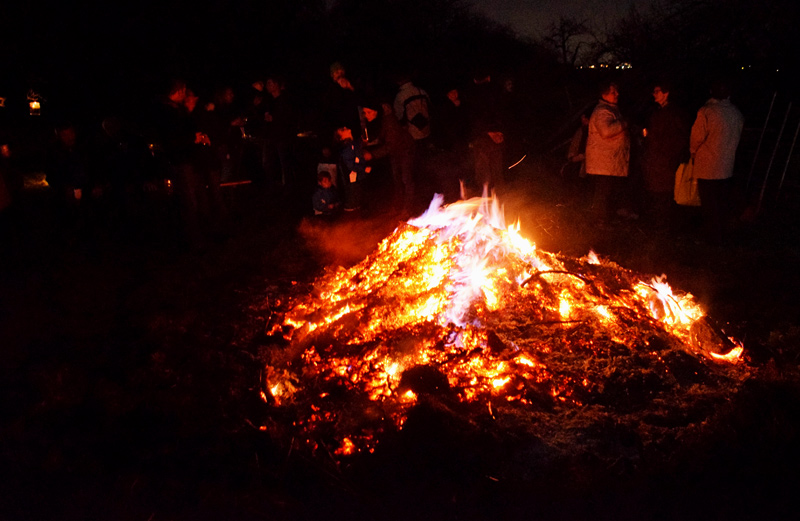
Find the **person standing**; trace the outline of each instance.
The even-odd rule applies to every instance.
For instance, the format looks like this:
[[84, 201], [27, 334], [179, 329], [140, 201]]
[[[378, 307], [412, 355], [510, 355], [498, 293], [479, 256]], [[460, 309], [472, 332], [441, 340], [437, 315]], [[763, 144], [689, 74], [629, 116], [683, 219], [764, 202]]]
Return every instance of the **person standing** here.
[[744, 117], [737, 107], [730, 101], [730, 86], [724, 81], [718, 80], [711, 84], [710, 92], [711, 97], [698, 111], [696, 119], [691, 129], [690, 144], [690, 151], [694, 164], [694, 175], [697, 180], [704, 223], [704, 235], [709, 242], [718, 242], [725, 239], [727, 232], [727, 221], [730, 210], [731, 186], [736, 152], [744, 125]]
[[[413, 170], [415, 161], [415, 144], [411, 135], [403, 128], [395, 117], [393, 108], [388, 102], [376, 103], [366, 102], [363, 111], [366, 122], [372, 122], [378, 120], [380, 125], [376, 145], [369, 149], [372, 159], [389, 158], [393, 182], [393, 206], [395, 210], [401, 210], [404, 216], [410, 215], [414, 208], [415, 193], [414, 174]], [[377, 112], [379, 107], [381, 112]]]
[[398, 81], [399, 89], [394, 101], [395, 116], [406, 129], [418, 145], [426, 143], [431, 134], [430, 99], [426, 91], [416, 86], [409, 77], [404, 75]]
[[655, 84], [652, 94], [656, 105], [649, 117], [645, 132], [644, 152], [642, 160], [642, 167], [648, 200], [647, 209], [653, 225], [658, 229], [669, 228], [675, 181], [676, 170], [680, 164], [688, 159], [688, 150], [690, 126], [688, 116], [681, 108], [669, 100], [671, 87], [666, 81]]
[[210, 238], [215, 240], [224, 238], [228, 233], [227, 214], [221, 191], [220, 181], [221, 163], [209, 136], [215, 133], [215, 123], [213, 111], [209, 104], [198, 108], [199, 96], [189, 90], [184, 101], [185, 108], [188, 113], [195, 131], [195, 137], [190, 159], [194, 173], [192, 193], [195, 201], [192, 205], [197, 211], [197, 217], [198, 233], [203, 234], [202, 241]]
[[254, 181], [260, 182], [266, 186], [268, 178], [268, 159], [267, 142], [268, 124], [266, 120], [267, 108], [267, 95], [263, 80], [256, 80], [251, 83], [248, 99], [243, 111], [244, 119], [241, 129], [242, 135], [247, 145], [246, 149], [257, 161], [253, 166], [255, 171], [250, 174], [254, 176]]
[[362, 95], [356, 89], [348, 77], [344, 67], [341, 63], [335, 62], [330, 67], [331, 82], [323, 99], [323, 104], [325, 111], [325, 119], [323, 131], [323, 135], [334, 135], [339, 128], [347, 127], [357, 137], [361, 137], [361, 116], [360, 107], [362, 100]]
[[399, 88], [394, 100], [393, 107], [395, 116], [402, 126], [412, 138], [413, 147], [412, 156], [412, 174], [406, 186], [411, 187], [418, 186], [420, 193], [430, 193], [431, 186], [426, 186], [426, 181], [431, 181], [430, 170], [430, 161], [432, 157], [431, 128], [431, 102], [429, 96], [425, 90], [418, 87], [413, 83], [409, 74], [400, 74], [396, 82]]
[[220, 182], [231, 181], [238, 172], [239, 161], [241, 156], [242, 138], [241, 128], [244, 124], [244, 117], [240, 114], [236, 105], [236, 97], [234, 89], [229, 85], [225, 85], [215, 92], [213, 101], [205, 106], [211, 123], [209, 137], [216, 157], [220, 165]]
[[473, 82], [470, 89], [465, 94], [465, 105], [469, 117], [470, 137], [469, 146], [472, 151], [475, 183], [480, 188], [485, 187], [489, 190], [495, 190], [502, 191], [505, 183], [503, 162], [505, 153], [504, 134], [505, 128], [497, 92], [494, 88], [489, 71], [478, 68], [473, 75]]
[[280, 185], [284, 187], [292, 187], [295, 183], [295, 173], [293, 152], [294, 148], [294, 141], [298, 132], [295, 106], [286, 90], [285, 81], [280, 77], [273, 75], [266, 80], [266, 90], [271, 97], [266, 116], [266, 121], [270, 122], [268, 136], [268, 147], [270, 158], [270, 167], [279, 166], [280, 174], [272, 177], [279, 181]]
[[628, 130], [628, 123], [624, 120], [618, 107], [619, 91], [616, 83], [605, 83], [601, 89], [599, 101], [590, 118], [585, 157], [587, 174], [593, 176], [595, 187], [592, 207], [595, 220], [600, 227], [606, 224], [612, 204], [612, 199], [621, 197], [623, 180], [629, 175], [630, 141]]
[[470, 134], [469, 123], [469, 115], [465, 106], [462, 102], [460, 90], [452, 84], [439, 104], [434, 107], [436, 116], [433, 129], [433, 135], [438, 151], [433, 157], [433, 170], [438, 180], [438, 189], [445, 197], [447, 203], [458, 200], [460, 195], [460, 181], [465, 179], [465, 174], [473, 171], [469, 143]]
[[203, 184], [195, 168], [194, 154], [195, 148], [203, 141], [202, 134], [198, 131], [187, 107], [187, 102], [190, 92], [185, 81], [181, 79], [172, 79], [166, 96], [159, 105], [154, 121], [151, 123], [154, 140], [166, 164], [166, 182], [174, 182], [180, 210], [180, 217], [187, 248], [200, 253], [205, 247], [203, 235], [200, 228], [200, 200]]

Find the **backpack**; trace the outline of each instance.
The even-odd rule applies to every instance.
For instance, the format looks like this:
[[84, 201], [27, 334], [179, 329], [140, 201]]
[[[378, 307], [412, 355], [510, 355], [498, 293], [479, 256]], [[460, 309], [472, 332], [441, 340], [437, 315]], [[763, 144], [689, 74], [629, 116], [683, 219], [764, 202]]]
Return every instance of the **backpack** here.
[[428, 96], [418, 89], [418, 94], [408, 97], [403, 103], [403, 122], [413, 125], [419, 132], [424, 132], [430, 124], [429, 105], [429, 101]]

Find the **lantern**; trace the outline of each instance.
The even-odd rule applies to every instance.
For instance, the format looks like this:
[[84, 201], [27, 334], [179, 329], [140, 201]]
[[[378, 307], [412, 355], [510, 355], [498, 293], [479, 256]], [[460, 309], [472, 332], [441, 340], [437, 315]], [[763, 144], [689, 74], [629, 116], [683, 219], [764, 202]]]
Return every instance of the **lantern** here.
[[41, 113], [41, 99], [40, 95], [33, 91], [31, 88], [28, 92], [27, 97], [29, 104], [29, 114], [32, 116], [39, 116]]

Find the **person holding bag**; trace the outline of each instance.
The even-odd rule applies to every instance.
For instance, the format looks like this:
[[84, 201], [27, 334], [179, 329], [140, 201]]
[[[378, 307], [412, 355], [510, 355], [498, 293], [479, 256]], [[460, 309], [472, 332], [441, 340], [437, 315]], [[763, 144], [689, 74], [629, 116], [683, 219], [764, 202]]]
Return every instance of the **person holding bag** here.
[[701, 205], [701, 201], [697, 185], [697, 178], [696, 180], [693, 173], [694, 167], [694, 160], [689, 158], [689, 161], [679, 165], [675, 175], [674, 192], [674, 199], [677, 204], [683, 206], [692, 206], [696, 207]]

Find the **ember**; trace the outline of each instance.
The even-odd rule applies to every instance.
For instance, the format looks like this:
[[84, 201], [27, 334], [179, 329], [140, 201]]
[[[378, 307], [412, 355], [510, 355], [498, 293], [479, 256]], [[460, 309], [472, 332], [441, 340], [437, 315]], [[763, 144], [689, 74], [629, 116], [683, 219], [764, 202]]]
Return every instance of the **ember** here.
[[464, 404], [474, 404], [494, 418], [498, 410], [511, 407], [537, 416], [612, 408], [621, 414], [633, 411], [655, 415], [665, 402], [677, 403], [688, 393], [709, 393], [708, 386], [741, 380], [746, 368], [737, 364], [744, 348], [715, 327], [689, 294], [674, 294], [663, 276], [649, 281], [593, 254], [578, 259], [541, 251], [519, 234], [519, 224], [506, 227], [497, 199], [481, 197], [446, 205], [438, 195], [424, 214], [401, 225], [357, 266], [332, 270], [317, 280], [309, 293], [296, 297], [276, 326], [290, 346], [274, 350], [265, 375], [264, 394], [275, 407], [291, 407], [298, 416], [295, 426], [311, 446], [334, 444], [338, 456], [375, 448], [383, 432], [401, 429], [411, 407], [427, 397], [447, 395]]

